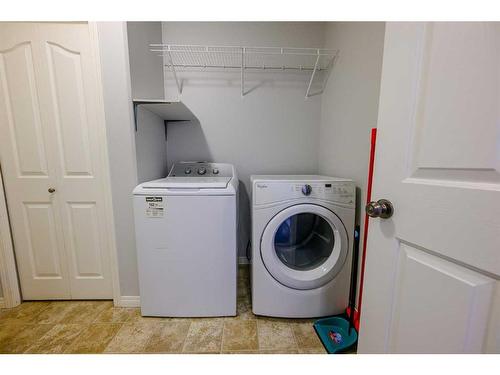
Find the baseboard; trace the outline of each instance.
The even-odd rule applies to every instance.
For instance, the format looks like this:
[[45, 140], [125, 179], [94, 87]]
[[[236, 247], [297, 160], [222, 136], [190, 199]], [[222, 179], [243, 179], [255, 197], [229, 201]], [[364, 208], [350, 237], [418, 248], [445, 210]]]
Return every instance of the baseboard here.
[[121, 296], [119, 301], [117, 305], [115, 306], [120, 307], [140, 307], [140, 296]]
[[250, 263], [246, 256], [243, 256], [238, 258], [238, 264], [243, 265], [250, 264]]
[[5, 308], [5, 302], [3, 297], [0, 297], [0, 308]]

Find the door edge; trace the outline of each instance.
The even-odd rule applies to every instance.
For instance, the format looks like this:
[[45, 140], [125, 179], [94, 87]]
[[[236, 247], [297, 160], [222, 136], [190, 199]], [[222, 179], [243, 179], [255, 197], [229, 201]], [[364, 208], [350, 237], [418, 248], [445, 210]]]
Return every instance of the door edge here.
[[1, 163], [0, 166], [0, 277], [3, 296], [3, 308], [12, 308], [18, 306], [21, 302], [21, 297], [20, 286], [18, 281], [17, 268], [15, 260], [14, 247], [13, 245], [9, 218], [1, 170]]

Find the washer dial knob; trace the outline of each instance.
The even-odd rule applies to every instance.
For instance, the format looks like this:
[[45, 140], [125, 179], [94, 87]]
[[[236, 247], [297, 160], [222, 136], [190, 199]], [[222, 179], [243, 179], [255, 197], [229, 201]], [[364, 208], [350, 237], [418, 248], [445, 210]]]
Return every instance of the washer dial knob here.
[[219, 175], [219, 170], [216, 168], [213, 169], [213, 174], [217, 175], [218, 173]]
[[311, 194], [312, 190], [312, 189], [311, 185], [307, 184], [305, 184], [302, 188], [302, 192], [305, 196], [309, 196]]
[[192, 171], [191, 168], [186, 168], [184, 171], [184, 173], [188, 175], [191, 174]]
[[203, 175], [206, 174], [206, 169], [205, 167], [202, 167], [198, 168], [197, 172], [199, 175]]

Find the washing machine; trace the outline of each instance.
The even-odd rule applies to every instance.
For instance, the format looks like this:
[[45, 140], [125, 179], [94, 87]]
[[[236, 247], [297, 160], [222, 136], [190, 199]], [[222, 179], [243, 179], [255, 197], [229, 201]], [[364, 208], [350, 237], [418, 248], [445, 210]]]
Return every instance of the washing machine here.
[[166, 178], [140, 184], [133, 192], [141, 310], [142, 316], [189, 317], [236, 316], [237, 276], [237, 223], [238, 179], [234, 168], [231, 164], [196, 162], [182, 162], [174, 165]]
[[291, 318], [308, 318], [326, 316], [342, 313], [348, 305], [350, 283], [351, 261], [355, 223], [355, 184], [348, 179], [320, 176], [255, 175], [251, 177], [252, 191], [252, 252], [251, 267], [252, 311], [257, 315]]

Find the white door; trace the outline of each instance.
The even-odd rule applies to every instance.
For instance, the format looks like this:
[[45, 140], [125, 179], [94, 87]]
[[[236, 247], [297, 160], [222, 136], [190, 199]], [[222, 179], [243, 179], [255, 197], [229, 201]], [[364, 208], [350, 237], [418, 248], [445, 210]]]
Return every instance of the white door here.
[[105, 142], [97, 72], [98, 61], [94, 53], [88, 24], [84, 23], [0, 23], [0, 160], [5, 187], [23, 299], [60, 299], [113, 298], [105, 215]]
[[498, 280], [500, 276], [500, 29], [499, 23], [389, 23], [386, 28], [373, 192], [374, 200], [385, 198], [392, 202], [395, 211], [390, 219], [372, 218], [369, 227], [366, 270], [360, 332], [359, 349], [361, 353], [385, 352], [402, 353], [467, 353], [500, 352], [500, 292]]

